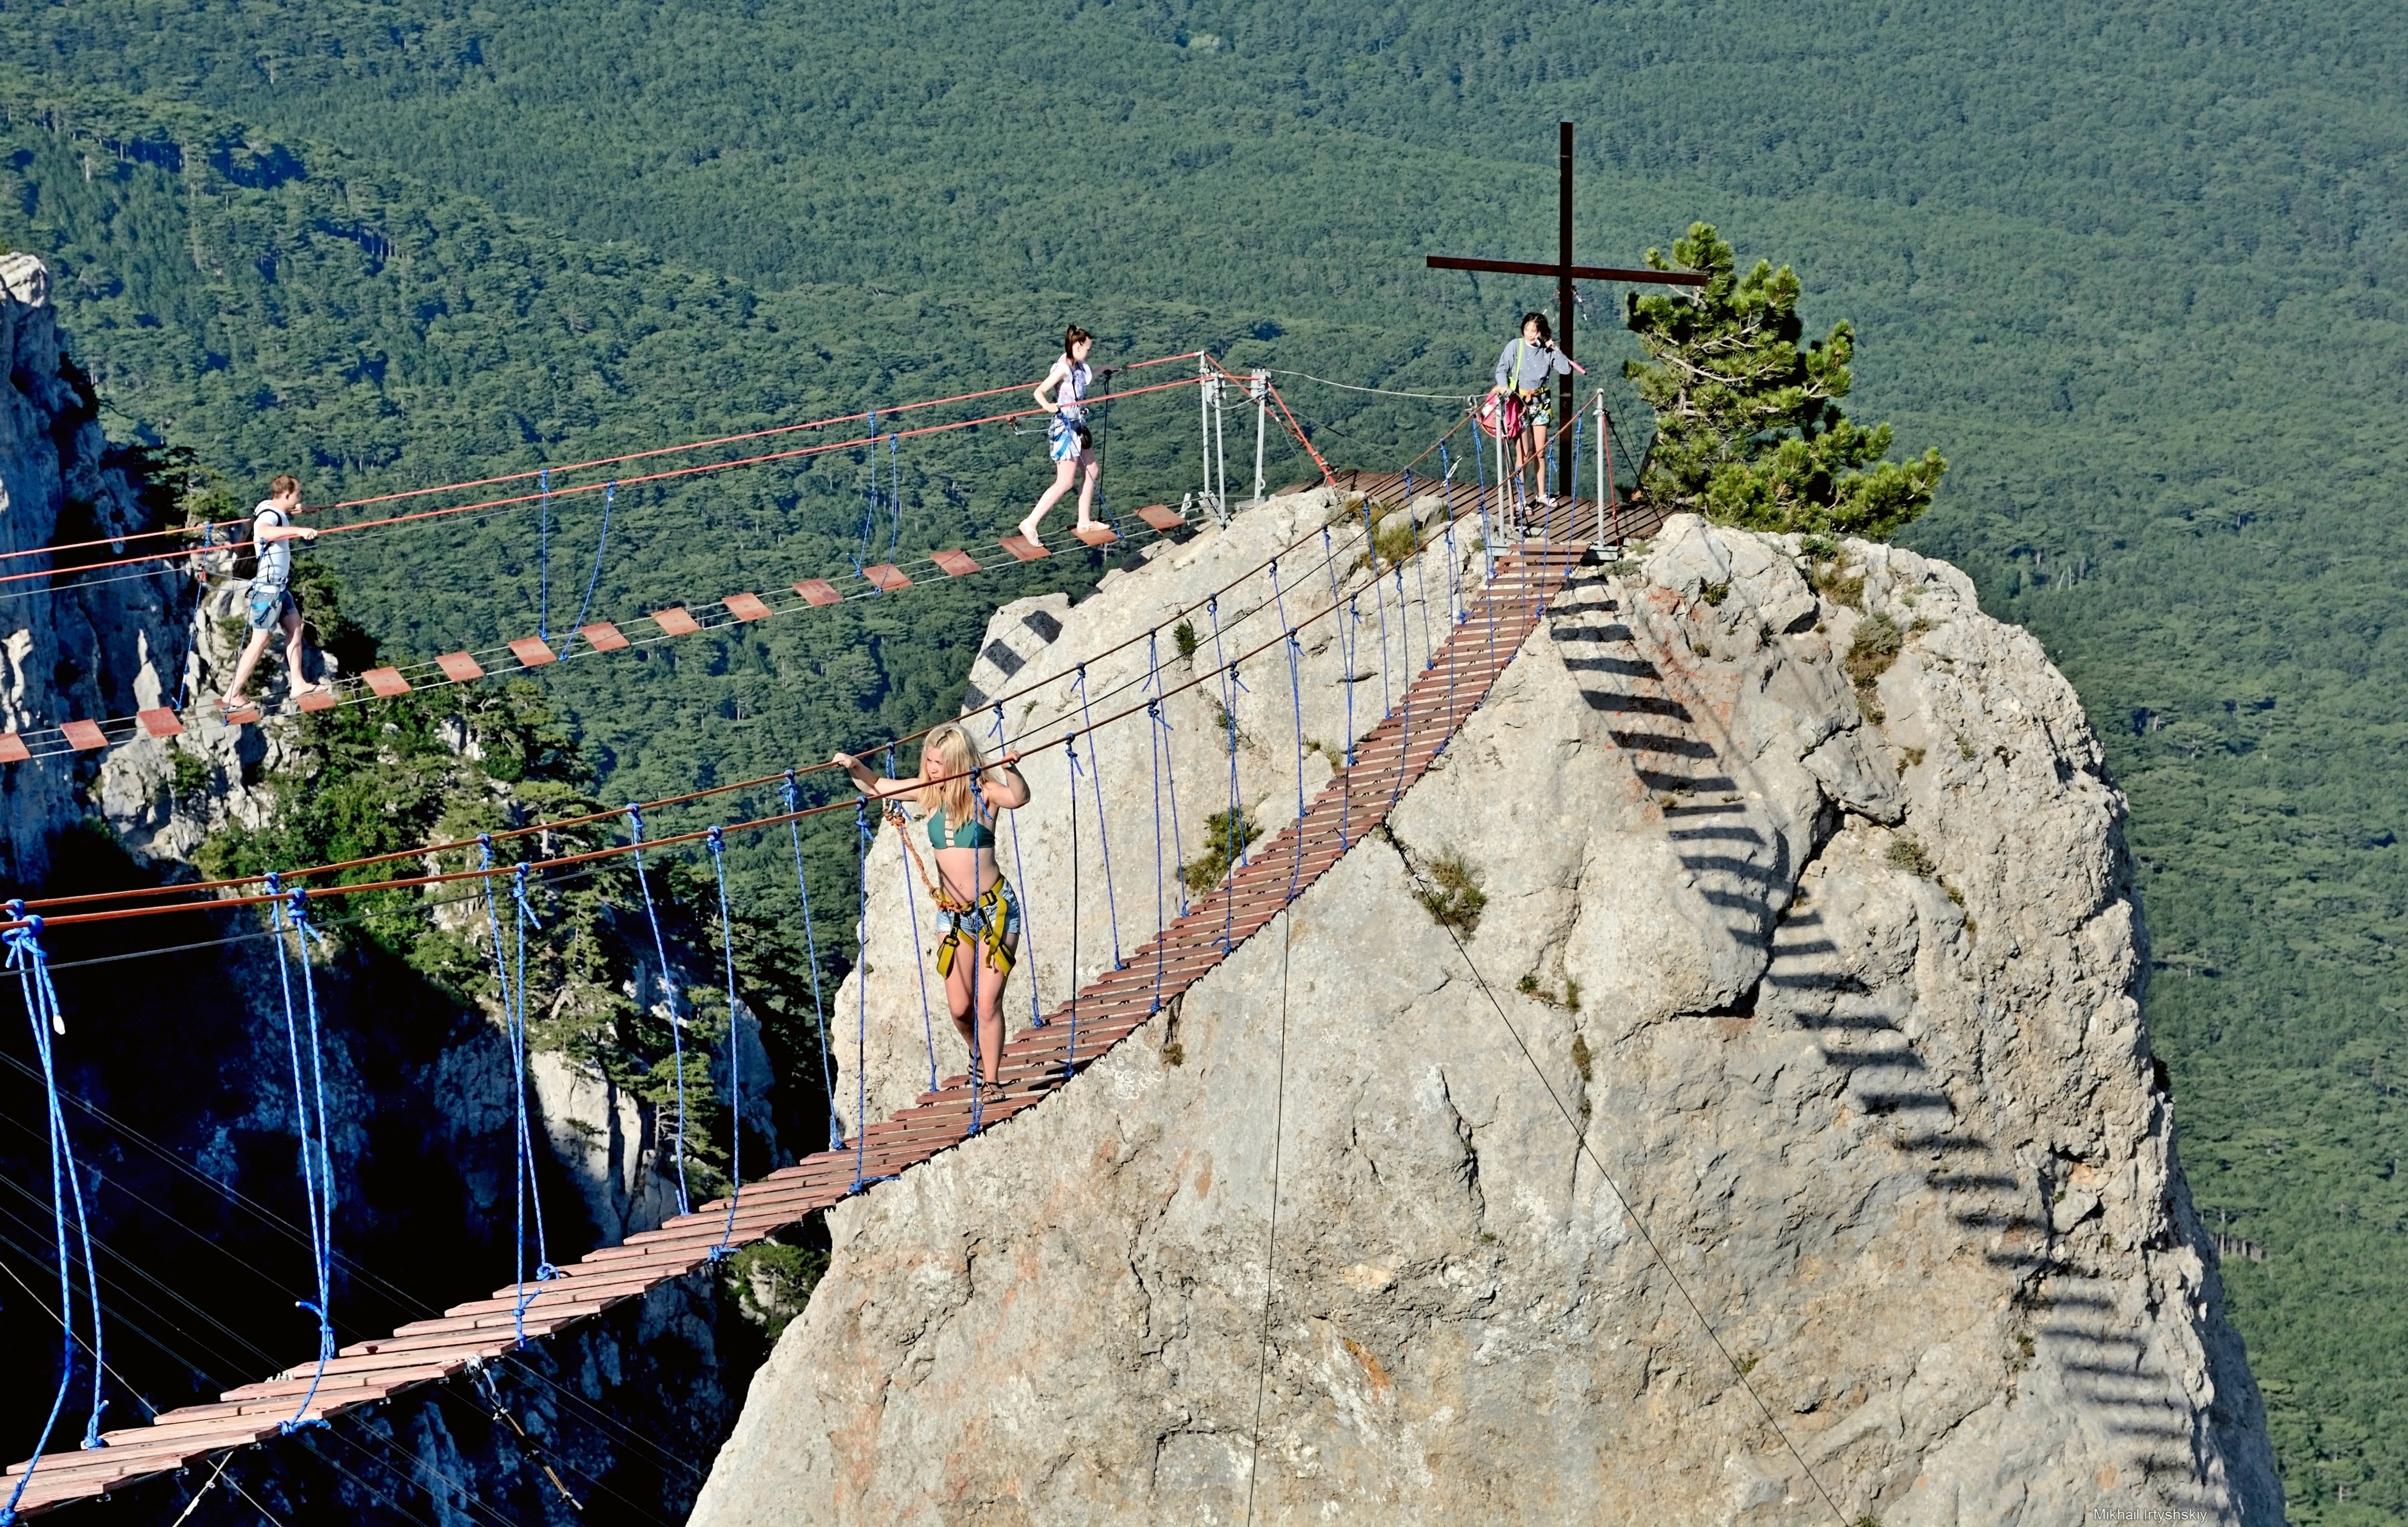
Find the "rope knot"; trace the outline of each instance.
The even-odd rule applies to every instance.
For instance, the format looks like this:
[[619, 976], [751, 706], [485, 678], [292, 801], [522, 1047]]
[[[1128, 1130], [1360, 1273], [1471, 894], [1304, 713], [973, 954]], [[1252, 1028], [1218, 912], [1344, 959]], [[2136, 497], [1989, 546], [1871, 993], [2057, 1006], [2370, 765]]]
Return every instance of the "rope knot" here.
[[785, 772], [781, 790], [781, 799], [789, 813], [798, 810], [799, 790], [796, 771], [790, 767]]
[[639, 803], [630, 802], [624, 806], [624, 812], [629, 821], [631, 833], [635, 841], [638, 842], [642, 841], [643, 823]]
[[715, 857], [722, 855], [724, 849], [723, 828], [717, 824], [708, 829], [707, 843], [710, 852]]

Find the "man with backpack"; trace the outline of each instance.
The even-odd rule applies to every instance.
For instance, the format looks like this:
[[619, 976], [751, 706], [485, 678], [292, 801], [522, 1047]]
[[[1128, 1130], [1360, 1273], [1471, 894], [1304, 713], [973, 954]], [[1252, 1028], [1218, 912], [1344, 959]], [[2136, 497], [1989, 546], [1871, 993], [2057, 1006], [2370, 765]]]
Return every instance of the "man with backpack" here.
[[285, 632], [287, 659], [294, 699], [322, 687], [308, 684], [303, 672], [304, 621], [291, 589], [293, 541], [315, 541], [318, 530], [293, 524], [301, 498], [298, 480], [291, 474], [280, 474], [271, 481], [271, 497], [256, 506], [252, 529], [258, 568], [251, 584], [246, 617], [251, 632], [219, 708], [226, 716], [250, 707], [243, 692], [272, 636], [280, 627]]

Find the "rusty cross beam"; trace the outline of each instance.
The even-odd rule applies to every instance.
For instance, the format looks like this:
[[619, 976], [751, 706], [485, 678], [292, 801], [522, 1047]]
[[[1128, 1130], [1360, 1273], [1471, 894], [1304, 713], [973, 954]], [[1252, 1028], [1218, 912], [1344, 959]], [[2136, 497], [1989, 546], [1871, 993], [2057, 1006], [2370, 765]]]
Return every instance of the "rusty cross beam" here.
[[[1524, 276], [1553, 276], [1557, 279], [1557, 342], [1567, 356], [1574, 356], [1575, 279], [1704, 286], [1708, 279], [1702, 273], [1628, 267], [1584, 266], [1573, 264], [1573, 122], [1559, 123], [1559, 259], [1553, 264], [1433, 255], [1425, 258], [1428, 268]], [[1572, 488], [1573, 447], [1570, 428], [1575, 403], [1573, 380], [1568, 375], [1560, 380], [1557, 416], [1558, 491], [1569, 496]]]

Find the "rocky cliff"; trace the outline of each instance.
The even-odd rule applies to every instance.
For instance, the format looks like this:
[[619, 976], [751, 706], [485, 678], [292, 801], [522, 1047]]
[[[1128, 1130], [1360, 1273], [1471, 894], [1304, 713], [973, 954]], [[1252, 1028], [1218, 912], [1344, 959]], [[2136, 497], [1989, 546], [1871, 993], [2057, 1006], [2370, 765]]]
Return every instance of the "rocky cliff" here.
[[[10, 575], [87, 564], [129, 552], [123, 537], [154, 526], [157, 507], [142, 502], [142, 479], [102, 437], [96, 395], [68, 356], [49, 301], [49, 271], [31, 254], [0, 253], [0, 571]], [[177, 704], [183, 674], [191, 595], [181, 568], [164, 565], [50, 589], [35, 580], [0, 585], [0, 648], [7, 668], [0, 679], [0, 730], [31, 732], [72, 720], [129, 716], [137, 708]], [[62, 759], [0, 767], [0, 877], [23, 886], [38, 882], [50, 870], [50, 839], [86, 813], [82, 794], [98, 764]], [[47, 559], [29, 554], [52, 545], [98, 542]]]
[[[1985, 618], [1955, 568], [1874, 545], [1816, 567], [1793, 544], [1681, 519], [1639, 561], [1584, 568], [1479, 711], [1391, 819], [1181, 1001], [1044, 1106], [831, 1211], [832, 1266], [764, 1368], [695, 1510], [700, 1527], [799, 1522], [1380, 1520], [2067, 1523], [2167, 1506], [2229, 1522], [2283, 1519], [2259, 1402], [2185, 1187], [2137, 1000], [2146, 963], [2114, 789], [2072, 691], [2028, 635]], [[1068, 787], [1082, 792], [1080, 977], [1144, 938], [1155, 916], [1152, 747], [1168, 747], [1186, 859], [1231, 796], [1273, 829], [1378, 713], [1379, 655], [1407, 666], [1478, 554], [1455, 545], [1391, 590], [1384, 649], [1365, 607], [1312, 628], [1293, 700], [1281, 657], [1172, 699], [1166, 730], [1108, 728], [1074, 782], [1058, 756], [1031, 761], [1037, 799], [1013, 834], [1046, 1005], [1070, 978]], [[1144, 634], [1328, 511], [1308, 494], [1248, 513], [1071, 606], [1004, 609], [989, 633], [1024, 685], [1134, 635], [1137, 647], [1090, 665], [1087, 690], [1125, 695], [1148, 664]], [[900, 863], [888, 833], [868, 860], [867, 978], [841, 996], [872, 1118], [925, 1083], [928, 1065]], [[1331, 597], [1318, 564], [1288, 570], [1282, 615], [1301, 620]], [[1011, 728], [1077, 708], [1056, 688]], [[1444, 895], [1469, 873], [1485, 907]]]

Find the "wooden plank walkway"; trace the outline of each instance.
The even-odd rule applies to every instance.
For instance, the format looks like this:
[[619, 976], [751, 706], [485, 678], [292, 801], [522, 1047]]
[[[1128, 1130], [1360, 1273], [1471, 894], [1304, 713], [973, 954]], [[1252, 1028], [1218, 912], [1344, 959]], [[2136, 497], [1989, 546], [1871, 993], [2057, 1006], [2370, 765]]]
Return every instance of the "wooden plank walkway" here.
[[[982, 1127], [990, 1129], [1030, 1107], [1141, 1026], [1154, 1010], [1207, 974], [1385, 818], [1392, 802], [1415, 781], [1484, 697], [1584, 550], [1595, 506], [1586, 501], [1555, 507], [1548, 530], [1564, 539], [1525, 542], [1498, 554], [1494, 580], [1385, 720], [1363, 739], [1354, 765], [1328, 783], [1298, 821], [1255, 849], [1226, 883], [1048, 1018], [1007, 1042], [1001, 1073], [1004, 1095], [982, 1109]], [[740, 1249], [851, 1195], [859, 1177], [888, 1177], [964, 1141], [969, 1131], [968, 1079], [958, 1075], [838, 1151], [820, 1152], [744, 1188], [731, 1226], [724, 1199], [561, 1268], [554, 1280], [529, 1285], [523, 1332], [535, 1340], [708, 1264], [714, 1248]], [[274, 1438], [308, 1390], [315, 1361], [223, 1393], [219, 1402], [165, 1411], [149, 1425], [106, 1432], [107, 1448], [46, 1454], [20, 1506], [21, 1515], [49, 1509], [194, 1463], [225, 1449]], [[514, 1347], [515, 1288], [341, 1349], [321, 1379], [308, 1416], [328, 1419], [416, 1386], [443, 1380]], [[1400, 497], [1400, 478], [1343, 473], [1383, 499]], [[8, 1467], [0, 1500], [28, 1464]]]

